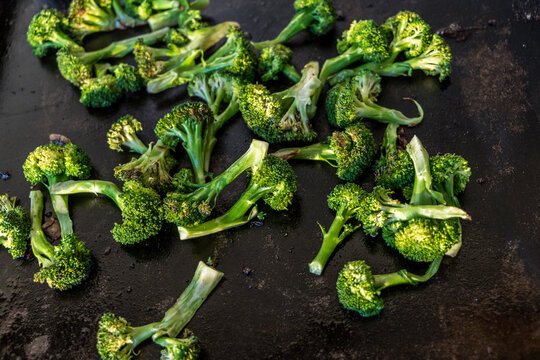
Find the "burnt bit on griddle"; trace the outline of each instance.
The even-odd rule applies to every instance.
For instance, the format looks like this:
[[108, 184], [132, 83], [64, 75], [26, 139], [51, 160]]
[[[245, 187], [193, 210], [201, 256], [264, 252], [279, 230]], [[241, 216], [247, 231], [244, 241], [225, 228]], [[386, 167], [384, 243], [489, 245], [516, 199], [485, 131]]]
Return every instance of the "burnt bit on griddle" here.
[[252, 273], [252, 269], [251, 269], [247, 267], [243, 267], [242, 269], [242, 273], [247, 276], [248, 276]]
[[219, 263], [219, 259], [215, 257], [214, 258], [210, 257], [209, 256], [206, 262], [206, 265], [210, 266], [215, 268], [218, 264]]
[[5, 171], [0, 171], [0, 179], [6, 181], [10, 179], [11, 175], [10, 176], [9, 172]]
[[480, 184], [484, 184], [486, 181], [486, 179], [482, 177], [476, 179], [476, 183]]
[[406, 147], [408, 143], [407, 139], [405, 137], [405, 132], [403, 128], [400, 128], [397, 134], [397, 142], [396, 146], [398, 150], [404, 150]]
[[56, 144], [59, 145], [64, 145], [72, 142], [71, 141], [68, 137], [60, 134], [51, 133], [53, 134], [49, 134], [49, 139], [50, 143]]
[[61, 231], [59, 223], [57, 219], [53, 217], [49, 219], [49, 220], [42, 224], [42, 228], [46, 236], [53, 240], [53, 241], [59, 239], [61, 236]]
[[454, 39], [459, 42], [465, 41], [470, 35], [469, 29], [467, 28], [462, 27], [460, 24], [456, 23], [451, 23], [450, 25], [444, 28], [440, 29], [436, 31], [436, 34], [447, 38]]

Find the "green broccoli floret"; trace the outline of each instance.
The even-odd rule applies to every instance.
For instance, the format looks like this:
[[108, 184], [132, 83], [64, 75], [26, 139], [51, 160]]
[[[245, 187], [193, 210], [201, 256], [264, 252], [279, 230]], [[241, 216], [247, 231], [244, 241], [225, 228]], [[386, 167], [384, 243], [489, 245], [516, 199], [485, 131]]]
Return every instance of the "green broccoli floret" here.
[[373, 163], [376, 153], [375, 141], [370, 130], [365, 127], [360, 121], [342, 131], [336, 131], [329, 137], [327, 142], [314, 144], [303, 147], [281, 149], [272, 154], [285, 160], [294, 159], [324, 161], [332, 166], [337, 168], [337, 175], [340, 179], [348, 181], [354, 181]]
[[249, 149], [225, 171], [211, 181], [194, 189], [192, 183], [191, 172], [182, 171], [176, 175], [175, 184], [178, 190], [167, 194], [164, 200], [164, 219], [179, 226], [189, 227], [196, 225], [204, 221], [205, 218], [209, 216], [215, 205], [216, 199], [223, 189], [241, 174], [248, 169], [260, 165], [267, 153], [268, 143], [256, 140], [253, 140]]
[[85, 246], [83, 242], [79, 241], [75, 234], [63, 234], [60, 244], [53, 246], [47, 240], [42, 230], [43, 196], [42, 191], [30, 191], [31, 207], [31, 245], [32, 251], [41, 266], [41, 270], [35, 274], [34, 281], [42, 283], [46, 282], [51, 288], [57, 289], [62, 291], [67, 290], [79, 284], [88, 276], [91, 265], [91, 257], [90, 252]]
[[23, 207], [16, 205], [18, 199], [15, 197], [10, 197], [6, 194], [0, 196], [0, 242], [8, 251], [14, 259], [23, 257], [26, 252], [31, 225], [30, 217], [27, 212]]
[[194, 360], [198, 359], [200, 352], [200, 340], [186, 327], [179, 338], [173, 338], [165, 336], [160, 337], [154, 342], [165, 348], [162, 351], [160, 360]]
[[117, 85], [116, 78], [112, 75], [107, 74], [103, 76], [87, 79], [80, 85], [81, 93], [80, 102], [87, 107], [96, 108], [106, 107], [110, 106], [117, 101], [123, 95]]
[[290, 141], [312, 141], [316, 136], [309, 121], [315, 115], [317, 103], [313, 101], [313, 97], [322, 84], [317, 77], [319, 68], [318, 62], [309, 62], [302, 71], [302, 77], [300, 81], [291, 87], [281, 92], [272, 93], [262, 84], [251, 84], [241, 88], [238, 95], [240, 106], [240, 110], [248, 127], [256, 134], [271, 143]]
[[[166, 71], [162, 72], [154, 78], [149, 80], [147, 84], [147, 91], [150, 93], [158, 93], [172, 87], [174, 87], [189, 82], [196, 74], [220, 70], [243, 77], [249, 81], [254, 79], [257, 69], [257, 57], [254, 52], [253, 48], [243, 32], [240, 28], [233, 26], [229, 26], [227, 30], [227, 42], [206, 59], [197, 64], [194, 60], [197, 59], [189, 56], [181, 57], [182, 61], [174, 60], [176, 66], [166, 66]], [[201, 46], [195, 46], [191, 43], [186, 46], [190, 47], [188, 54], [200, 53]]]
[[293, 54], [291, 49], [281, 44], [277, 44], [262, 49], [259, 58], [259, 73], [260, 71], [262, 81], [265, 82], [272, 80], [277, 80], [280, 73], [282, 73], [291, 80], [296, 83], [301, 79], [301, 76], [295, 68], [290, 62]]
[[350, 234], [360, 227], [359, 223], [354, 224], [354, 220], [358, 217], [362, 201], [367, 194], [359, 185], [352, 183], [338, 184], [328, 196], [328, 207], [337, 213], [327, 233], [322, 225], [319, 225], [323, 234], [323, 241], [320, 249], [317, 255], [309, 265], [310, 272], [320, 276], [327, 262], [333, 253], [336, 247]]
[[125, 8], [128, 15], [139, 19], [146, 20], [152, 15], [153, 11], [153, 0], [124, 0]]
[[143, 130], [140, 122], [131, 115], [125, 115], [113, 123], [107, 134], [107, 142], [112, 150], [123, 152], [122, 146], [127, 147], [130, 151], [141, 154], [145, 153], [149, 149], [138, 137], [136, 133]]
[[115, 223], [114, 227], [111, 231], [114, 239], [123, 244], [135, 244], [141, 242], [158, 233], [162, 226], [163, 214], [161, 200], [159, 194], [151, 188], [144, 187], [139, 181], [126, 181], [121, 192], [116, 185], [111, 182], [96, 180], [91, 180], [73, 181], [73, 180], [55, 184], [50, 190], [51, 194], [62, 195], [85, 193], [102, 194], [107, 196], [114, 201], [122, 213], [123, 222], [120, 224]]
[[369, 70], [362, 70], [351, 79], [337, 85], [330, 90], [327, 96], [326, 105], [329, 123], [338, 127], [344, 128], [357, 121], [363, 118], [368, 118], [376, 120], [383, 123], [391, 123], [410, 126], [415, 125], [421, 122], [424, 114], [421, 106], [414, 99], [407, 99], [414, 102], [419, 112], [419, 116], [414, 118], [408, 118], [404, 114], [397, 110], [383, 107], [376, 104], [377, 98], [381, 91], [381, 80], [380, 76]]
[[393, 61], [403, 50], [408, 58], [415, 57], [423, 53], [431, 41], [432, 37], [430, 26], [417, 14], [409, 11], [402, 11], [394, 16], [388, 18], [382, 26], [383, 30], [392, 36], [392, 40], [389, 46], [390, 52], [390, 59]]
[[442, 155], [438, 155], [430, 158], [430, 170], [432, 175], [433, 185], [434, 189], [443, 194], [446, 203], [453, 206], [459, 206], [459, 202], [456, 195], [464, 191], [472, 173], [467, 161], [459, 155], [448, 153]]
[[202, 21], [202, 17], [200, 11], [209, 5], [209, 0], [201, 0], [190, 3], [186, 0], [152, 0], [152, 6], [154, 10], [161, 10], [148, 18], [148, 24], [153, 31], [164, 27], [177, 27], [189, 30], [195, 30], [208, 26], [205, 22]]
[[318, 36], [324, 35], [334, 28], [336, 17], [332, 0], [295, 0], [294, 5], [296, 13], [287, 25], [275, 39], [253, 44], [258, 50], [274, 45], [286, 43], [298, 33], [305, 29], [309, 28], [312, 33]]
[[122, 63], [111, 67], [110, 70], [114, 76], [116, 80], [116, 84], [119, 89], [124, 92], [135, 92], [139, 90], [143, 87], [143, 83], [142, 79], [139, 75], [135, 67], [127, 64]]
[[68, 14], [70, 33], [81, 42], [85, 36], [94, 33], [107, 31], [111, 31], [119, 27], [112, 5], [112, 1], [88, 0], [73, 0], [70, 4]]
[[75, 51], [83, 51], [85, 50], [66, 34], [69, 30], [69, 21], [58, 11], [54, 9], [44, 9], [33, 17], [27, 32], [27, 39], [31, 46], [35, 55], [41, 57], [45, 56], [50, 49], [69, 48]]
[[[130, 359], [136, 353], [136, 349], [141, 343], [150, 338], [160, 345], [166, 347], [165, 353], [171, 355], [181, 353], [182, 350], [193, 355], [195, 360], [198, 353], [199, 343], [191, 332], [185, 331], [181, 338], [176, 339], [193, 316], [223, 277], [223, 273], [200, 262], [190, 283], [175, 303], [165, 314], [162, 320], [142, 326], [134, 327], [125, 319], [110, 313], [105, 313], [100, 320], [97, 335], [97, 350], [102, 359], [106, 360], [121, 359]], [[183, 359], [188, 360], [192, 358], [187, 357], [171, 357], [175, 359]], [[171, 358], [163, 355], [162, 359]]]
[[256, 203], [261, 197], [265, 203], [275, 210], [286, 210], [297, 188], [297, 178], [292, 168], [287, 162], [272, 155], [267, 155], [263, 161], [257, 166], [253, 166], [251, 172], [251, 178], [247, 188], [236, 202], [226, 213], [221, 216], [192, 227], [185, 227], [179, 226], [178, 229], [181, 240], [209, 235], [228, 229], [246, 224], [257, 215], [258, 211]]
[[384, 308], [383, 300], [380, 296], [380, 292], [384, 289], [392, 286], [403, 285], [416, 285], [419, 283], [427, 281], [436, 274], [441, 263], [442, 257], [439, 257], [432, 262], [424, 275], [416, 275], [404, 269], [396, 272], [380, 275], [373, 275], [371, 269], [365, 262], [360, 260], [347, 263], [340, 272], [336, 284], [337, 291], [340, 303], [346, 309], [358, 312], [361, 316], [366, 317], [377, 315]]

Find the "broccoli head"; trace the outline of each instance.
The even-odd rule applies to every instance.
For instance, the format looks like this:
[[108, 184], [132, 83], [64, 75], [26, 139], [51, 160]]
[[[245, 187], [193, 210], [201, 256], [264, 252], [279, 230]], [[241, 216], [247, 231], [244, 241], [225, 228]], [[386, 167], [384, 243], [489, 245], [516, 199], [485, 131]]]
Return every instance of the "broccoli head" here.
[[296, 83], [301, 79], [301, 76], [290, 62], [293, 54], [291, 49], [281, 44], [270, 46], [262, 49], [259, 58], [259, 73], [260, 71], [262, 81], [265, 82], [272, 80], [277, 80], [280, 73], [282, 73], [287, 77]]
[[154, 341], [165, 349], [162, 350], [160, 360], [194, 360], [198, 359], [200, 352], [200, 341], [187, 327], [178, 338], [174, 338], [163, 336]]
[[112, 150], [123, 152], [122, 146], [127, 147], [130, 151], [142, 154], [147, 151], [147, 147], [138, 137], [136, 133], [143, 130], [140, 122], [131, 115], [125, 115], [112, 124], [111, 127], [107, 133], [107, 142]]
[[31, 225], [31, 220], [26, 210], [22, 207], [17, 205], [17, 197], [10, 197], [6, 194], [3, 195], [0, 195], [0, 242], [8, 251], [13, 258], [19, 258], [24, 256], [27, 248]]
[[430, 26], [416, 13], [408, 11], [402, 11], [394, 16], [388, 18], [383, 26], [384, 31], [392, 35], [392, 40], [389, 46], [391, 53], [391, 60], [395, 59], [400, 52], [405, 51], [405, 54], [408, 58], [415, 57], [423, 53], [431, 41], [432, 37]]

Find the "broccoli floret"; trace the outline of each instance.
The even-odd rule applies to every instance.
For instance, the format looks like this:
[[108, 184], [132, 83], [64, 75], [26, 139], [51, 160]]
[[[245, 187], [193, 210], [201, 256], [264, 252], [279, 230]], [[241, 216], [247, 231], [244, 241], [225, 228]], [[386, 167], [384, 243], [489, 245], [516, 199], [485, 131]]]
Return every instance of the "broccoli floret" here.
[[[166, 66], [166, 71], [162, 72], [154, 78], [149, 80], [147, 84], [147, 91], [150, 93], [158, 93], [172, 87], [174, 87], [189, 82], [196, 74], [220, 70], [242, 77], [251, 82], [254, 78], [257, 70], [257, 57], [254, 52], [253, 48], [242, 30], [234, 26], [229, 26], [227, 30], [227, 41], [207, 59], [197, 64], [191, 57], [181, 57], [182, 61], [174, 60], [176, 66]], [[187, 45], [191, 50], [187, 54], [200, 53], [201, 47], [191, 43]]]
[[111, 31], [118, 28], [119, 23], [117, 23], [115, 14], [110, 1], [88, 0], [73, 0], [70, 4], [68, 14], [70, 33], [81, 42], [86, 35], [98, 32]]
[[309, 28], [312, 33], [318, 36], [324, 35], [334, 28], [336, 17], [332, 0], [295, 0], [294, 5], [296, 13], [291, 20], [275, 39], [253, 44], [258, 49], [262, 49], [274, 45], [286, 43], [288, 41], [298, 33], [305, 29]]
[[376, 120], [383, 123], [391, 123], [410, 126], [415, 125], [421, 122], [423, 118], [423, 109], [414, 99], [408, 99], [414, 102], [419, 112], [419, 116], [414, 118], [409, 118], [397, 110], [383, 107], [376, 104], [377, 98], [381, 91], [380, 76], [369, 70], [362, 70], [351, 79], [335, 86], [329, 91], [326, 102], [329, 123], [335, 126], [343, 128], [363, 118], [368, 118]]
[[177, 191], [167, 194], [164, 200], [164, 216], [166, 220], [179, 226], [189, 227], [201, 223], [205, 218], [209, 216], [221, 191], [242, 173], [248, 169], [260, 165], [267, 153], [268, 143], [256, 140], [253, 140], [249, 149], [225, 171], [207, 183], [194, 189], [192, 188], [191, 179], [191, 172], [187, 172], [183, 171], [176, 175], [176, 179]]
[[293, 54], [291, 49], [281, 44], [270, 46], [262, 49], [259, 58], [259, 73], [260, 71], [262, 81], [265, 82], [272, 80], [277, 80], [280, 73], [282, 73], [294, 82], [298, 82], [301, 78], [301, 76], [295, 68], [290, 62]]
[[443, 258], [439, 257], [432, 262], [425, 274], [421, 276], [411, 273], [404, 269], [396, 272], [380, 275], [373, 275], [370, 267], [365, 262], [360, 260], [347, 263], [340, 272], [336, 284], [337, 291], [340, 303], [346, 309], [358, 312], [361, 316], [366, 317], [377, 315], [384, 307], [380, 292], [384, 289], [392, 286], [403, 285], [416, 285], [419, 283], [427, 281], [436, 274]]
[[431, 41], [432, 37], [430, 26], [417, 14], [409, 11], [402, 11], [397, 14], [387, 19], [384, 25], [382, 25], [384, 31], [392, 36], [392, 40], [389, 46], [390, 50], [390, 59], [394, 60], [403, 50], [408, 58], [415, 57], [423, 53]]
[[83, 242], [79, 241], [75, 234], [63, 234], [60, 244], [53, 246], [47, 240], [42, 230], [43, 194], [39, 191], [30, 191], [31, 207], [31, 248], [41, 267], [41, 270], [35, 274], [34, 281], [42, 283], [46, 282], [51, 288], [57, 289], [62, 291], [67, 290], [79, 284], [88, 276], [91, 265], [90, 251], [85, 246]]
[[[141, 343], [150, 338], [160, 345], [166, 347], [165, 351], [175, 355], [174, 350], [183, 350], [196, 357], [199, 345], [197, 340], [191, 332], [185, 331], [181, 338], [176, 339], [193, 316], [223, 277], [223, 273], [218, 271], [200, 262], [190, 283], [175, 303], [165, 314], [163, 320], [134, 328], [125, 318], [109, 313], [105, 313], [100, 320], [97, 335], [97, 350], [103, 360], [117, 359], [129, 359], [136, 353], [136, 349]], [[190, 357], [180, 358], [171, 357], [174, 359], [191, 359]], [[183, 343], [187, 348], [181, 348]]]
[[16, 204], [18, 199], [15, 197], [10, 197], [6, 194], [0, 196], [0, 242], [8, 251], [14, 259], [22, 257], [26, 252], [31, 225], [30, 217], [24, 208]]
[[233, 206], [224, 214], [216, 218], [192, 227], [178, 227], [181, 240], [209, 235], [228, 229], [246, 224], [257, 215], [258, 211], [256, 203], [261, 197], [265, 203], [275, 210], [286, 210], [297, 188], [297, 178], [292, 168], [287, 162], [272, 155], [267, 155], [263, 161], [258, 165], [252, 167], [250, 183], [248, 184], [247, 188]]
[[190, 169], [183, 168], [173, 175], [172, 180], [172, 185], [174, 189], [174, 192], [182, 193], [186, 194], [191, 192], [200, 187], [200, 185], [194, 183], [193, 174], [192, 170]]
[[471, 174], [471, 170], [466, 159], [456, 154], [446, 153], [448, 154], [439, 155], [429, 158], [430, 166], [433, 182], [433, 187], [438, 191], [442, 193], [447, 204], [459, 207], [459, 202], [456, 195], [464, 191], [469, 181]]
[[375, 142], [371, 131], [360, 122], [347, 128], [343, 131], [336, 131], [329, 137], [327, 142], [310, 145], [303, 147], [279, 149], [274, 155], [285, 160], [294, 159], [324, 161], [332, 166], [337, 168], [337, 175], [340, 179], [348, 181], [355, 181], [372, 163], [376, 154]]
[[41, 57], [45, 56], [50, 49], [69, 48], [75, 51], [83, 51], [85, 50], [66, 34], [69, 30], [69, 21], [58, 11], [54, 9], [44, 9], [33, 17], [27, 32], [27, 39], [31, 46], [35, 55]]
[[322, 84], [317, 77], [319, 68], [318, 62], [309, 62], [302, 71], [302, 77], [300, 81], [291, 87], [281, 92], [272, 93], [262, 84], [250, 84], [240, 89], [239, 96], [240, 110], [248, 127], [259, 136], [271, 143], [290, 141], [311, 141], [316, 137], [309, 120], [315, 115], [316, 107], [313, 97]]
[[131, 115], [125, 115], [113, 123], [107, 134], [107, 142], [112, 150], [123, 152], [122, 146], [127, 147], [130, 151], [141, 154], [145, 153], [149, 149], [138, 137], [136, 133], [143, 130], [140, 122]]
[[209, 5], [209, 0], [197, 1], [190, 3], [186, 0], [174, 0], [170, 1], [164, 0], [152, 0], [152, 5], [155, 10], [166, 10], [164, 11], [159, 11], [148, 18], [148, 24], [153, 31], [165, 27], [177, 27], [189, 30], [196, 30], [207, 26], [207, 24], [202, 21], [202, 17], [200, 11]]
[[433, 76], [439, 76], [439, 80], [442, 81], [446, 79], [451, 73], [451, 65], [452, 59], [450, 47], [448, 45], [439, 35], [433, 35], [431, 42], [424, 52], [417, 56], [403, 62], [410, 65], [413, 70], [422, 70], [426, 75]]
[[194, 360], [198, 359], [200, 352], [200, 340], [186, 327], [179, 338], [173, 338], [165, 336], [160, 337], [154, 342], [165, 348], [162, 351], [160, 360]]
[[323, 234], [323, 241], [320, 249], [314, 260], [309, 264], [310, 272], [320, 276], [327, 262], [333, 253], [335, 249], [346, 237], [357, 229], [360, 225], [357, 221], [354, 223], [360, 209], [363, 198], [366, 196], [366, 192], [358, 185], [353, 183], [338, 184], [329, 195], [327, 200], [329, 208], [337, 213], [327, 233], [322, 225], [319, 225]]
[[81, 93], [80, 102], [87, 107], [96, 108], [106, 107], [110, 106], [117, 101], [123, 95], [117, 85], [116, 78], [111, 75], [104, 75], [104, 76], [88, 79], [81, 84]]
[[135, 67], [127, 64], [122, 63], [115, 66], [111, 67], [111, 71], [116, 79], [116, 84], [119, 89], [124, 92], [135, 92], [139, 90], [143, 87], [143, 83], [142, 79], [139, 75]]
[[121, 192], [116, 185], [108, 181], [92, 180], [72, 181], [58, 183], [51, 187], [51, 194], [62, 195], [85, 193], [102, 194], [107, 196], [114, 201], [121, 211], [123, 222], [120, 224], [115, 223], [114, 227], [111, 231], [114, 239], [123, 244], [133, 244], [141, 242], [158, 233], [162, 225], [163, 214], [161, 200], [159, 195], [155, 190], [145, 187], [139, 182], [134, 180], [125, 182]]
[[128, 15], [139, 19], [146, 20], [152, 15], [153, 11], [153, 0], [124, 0], [125, 8]]

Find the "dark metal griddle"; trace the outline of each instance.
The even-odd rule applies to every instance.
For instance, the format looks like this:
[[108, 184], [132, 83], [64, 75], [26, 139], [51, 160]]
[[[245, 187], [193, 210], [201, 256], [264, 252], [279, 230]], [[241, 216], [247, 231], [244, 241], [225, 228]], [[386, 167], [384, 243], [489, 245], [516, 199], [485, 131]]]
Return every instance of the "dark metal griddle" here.
[[[459, 152], [470, 161], [474, 177], [460, 200], [474, 220], [463, 224], [464, 245], [457, 259], [446, 258], [437, 276], [427, 284], [384, 291], [386, 307], [380, 315], [366, 320], [339, 307], [334, 286], [338, 271], [347, 260], [365, 259], [377, 273], [405, 268], [420, 271], [425, 267], [405, 261], [384, 246], [380, 238], [368, 238], [356, 231], [338, 250], [321, 277], [312, 276], [306, 267], [320, 246], [321, 236], [316, 220], [327, 227], [334, 217], [326, 205], [326, 196], [338, 181], [332, 169], [324, 164], [301, 162], [293, 164], [299, 177], [299, 191], [289, 212], [270, 212], [261, 226], [249, 226], [193, 241], [178, 241], [174, 227], [168, 227], [155, 239], [139, 246], [125, 247], [114, 242], [108, 230], [121, 216], [109, 200], [90, 196], [71, 196], [71, 210], [76, 230], [95, 256], [91, 277], [81, 287], [61, 294], [31, 280], [38, 266], [34, 258], [14, 262], [6, 251], [0, 251], [0, 359], [98, 359], [95, 336], [99, 317], [107, 310], [128, 318], [135, 326], [157, 320], [187, 285], [199, 260], [216, 257], [226, 277], [188, 326], [202, 339], [205, 359], [540, 359], [540, 262], [538, 190], [539, 181], [540, 45], [540, 4], [528, 0], [438, 1], [334, 1], [342, 17], [333, 33], [318, 39], [306, 32], [293, 40], [294, 62], [299, 68], [309, 60], [322, 60], [335, 55], [335, 39], [353, 19], [372, 18], [379, 22], [405, 8], [420, 13], [435, 30], [453, 23], [484, 29], [472, 31], [465, 42], [449, 41], [455, 58], [451, 81], [441, 86], [436, 79], [417, 74], [411, 79], [384, 79], [381, 103], [413, 114], [414, 108], [400, 97], [413, 95], [424, 107], [427, 117], [416, 129], [405, 129], [408, 138], [417, 133], [430, 153]], [[153, 125], [168, 109], [187, 98], [183, 86], [152, 97], [142, 92], [105, 110], [88, 110], [78, 102], [79, 93], [57, 72], [53, 56], [42, 60], [32, 55], [25, 33], [31, 17], [45, 5], [65, 9], [67, 1], [25, 0], [3, 0], [0, 5], [0, 170], [8, 170], [13, 178], [0, 184], [0, 192], [18, 196], [27, 208], [29, 187], [20, 168], [29, 151], [48, 141], [48, 133], [63, 133], [88, 152], [95, 168], [93, 178], [113, 180], [112, 169], [132, 155], [108, 150], [104, 134], [115, 119], [129, 112], [137, 117], [145, 128], [142, 138], [151, 142]], [[257, 41], [275, 36], [293, 14], [292, 1], [214, 1], [204, 14], [214, 21], [237, 20]], [[238, 115], [220, 132], [211, 167], [218, 174], [247, 148], [252, 135]], [[226, 209], [245, 185], [241, 180], [222, 196], [216, 212]], [[322, 101], [314, 125], [322, 141], [330, 132]], [[140, 359], [158, 359], [159, 348], [151, 344], [143, 347]], [[368, 122], [380, 140], [383, 126]], [[176, 152], [181, 165], [188, 165], [184, 152]], [[367, 175], [361, 181], [367, 189], [373, 180]], [[96, 37], [91, 45], [98, 47], [103, 38]], [[242, 272], [244, 266], [253, 270], [249, 276]]]

